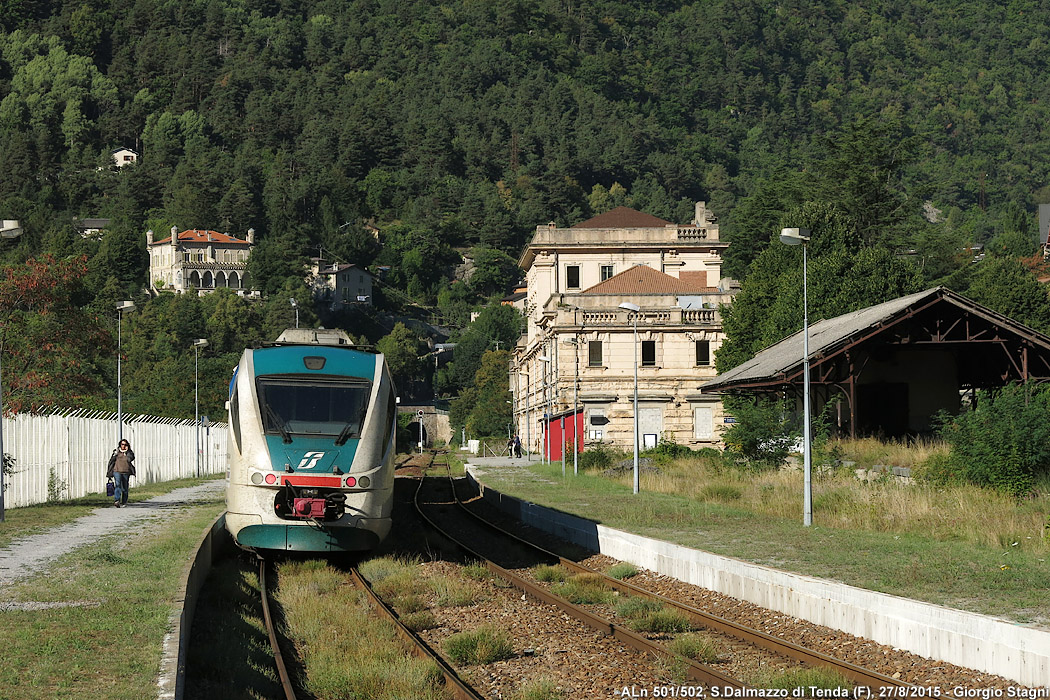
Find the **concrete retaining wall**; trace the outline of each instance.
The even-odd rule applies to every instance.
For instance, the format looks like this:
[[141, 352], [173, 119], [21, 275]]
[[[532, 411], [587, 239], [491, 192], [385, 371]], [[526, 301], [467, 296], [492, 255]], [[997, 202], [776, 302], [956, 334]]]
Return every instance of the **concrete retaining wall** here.
[[468, 464], [468, 476], [476, 482], [486, 501], [532, 526], [620, 560], [786, 614], [927, 657], [986, 672], [996, 674], [1028, 686], [1044, 686], [1050, 683], [1050, 632], [1027, 628], [1002, 620], [769, 568], [624, 532], [510, 497], [482, 485]]
[[160, 671], [158, 677], [158, 700], [180, 700], [184, 697], [186, 664], [191, 630], [199, 594], [215, 562], [222, 558], [227, 550], [234, 545], [225, 527], [225, 513], [218, 517], [204, 533], [193, 556], [183, 570], [175, 610], [169, 623], [170, 630], [164, 639]]

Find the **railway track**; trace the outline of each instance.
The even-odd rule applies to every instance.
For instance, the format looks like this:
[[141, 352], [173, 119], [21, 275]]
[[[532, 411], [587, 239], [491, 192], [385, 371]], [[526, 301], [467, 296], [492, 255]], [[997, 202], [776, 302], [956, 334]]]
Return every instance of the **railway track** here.
[[[869, 688], [876, 694], [882, 689], [907, 687], [907, 683], [843, 661], [712, 615], [680, 602], [606, 575], [546, 549], [490, 522], [468, 507], [459, 496], [456, 485], [446, 462], [448, 498], [437, 497], [429, 506], [433, 518], [428, 516], [417, 492], [416, 505], [421, 516], [438, 530], [447, 530], [449, 525], [439, 526], [434, 519], [446, 518], [451, 508], [465, 515], [475, 524], [514, 544], [502, 547], [496, 556], [501, 563], [493, 561], [475, 546], [462, 543], [464, 535], [446, 531], [445, 536], [454, 541], [472, 556], [486, 563], [488, 568], [528, 596], [559, 607], [567, 614], [647, 654], [666, 657], [674, 656], [660, 644], [588, 609], [571, 603], [552, 593], [548, 587], [510, 570], [525, 562], [541, 562], [558, 565], [573, 574], [599, 578], [607, 587], [622, 594], [653, 601], [686, 617], [695, 626], [726, 638], [734, 653], [748, 653], [749, 648], [788, 659], [801, 664], [833, 670], [859, 687]], [[707, 666], [687, 660], [686, 676], [697, 682], [735, 691], [746, 687], [742, 681]]]

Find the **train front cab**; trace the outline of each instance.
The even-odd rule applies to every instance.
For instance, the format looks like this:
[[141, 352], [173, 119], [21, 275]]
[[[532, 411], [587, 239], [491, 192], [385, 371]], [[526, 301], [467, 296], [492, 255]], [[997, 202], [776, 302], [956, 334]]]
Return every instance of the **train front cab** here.
[[[244, 548], [291, 551], [350, 552], [372, 549], [388, 535], [391, 525], [395, 407], [392, 384], [381, 355], [344, 349], [310, 348], [305, 354], [301, 347], [247, 351], [231, 385], [230, 417], [231, 443], [226, 523], [236, 542]], [[301, 369], [321, 366], [308, 374]]]

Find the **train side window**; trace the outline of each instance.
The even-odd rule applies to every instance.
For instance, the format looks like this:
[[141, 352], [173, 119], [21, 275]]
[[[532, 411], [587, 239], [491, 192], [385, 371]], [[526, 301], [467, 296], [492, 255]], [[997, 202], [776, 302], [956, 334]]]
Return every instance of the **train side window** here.
[[240, 452], [240, 447], [241, 443], [240, 436], [240, 419], [238, 394], [235, 387], [230, 399], [229, 422], [232, 429], [237, 450]]

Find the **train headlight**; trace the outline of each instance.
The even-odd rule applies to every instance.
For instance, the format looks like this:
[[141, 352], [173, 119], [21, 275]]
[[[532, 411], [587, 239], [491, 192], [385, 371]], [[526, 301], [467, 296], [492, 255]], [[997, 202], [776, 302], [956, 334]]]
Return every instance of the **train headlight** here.
[[370, 480], [368, 476], [363, 476], [359, 478], [358, 483], [359, 487], [364, 488], [368, 488], [370, 485]]
[[265, 482], [270, 485], [274, 485], [277, 481], [277, 477], [274, 473], [269, 473], [265, 475]]
[[252, 483], [256, 485], [260, 485], [263, 481], [263, 477], [261, 473], [255, 472], [251, 474], [250, 479]]
[[357, 483], [356, 477], [350, 476], [345, 481], [346, 486], [350, 488], [354, 487]]

